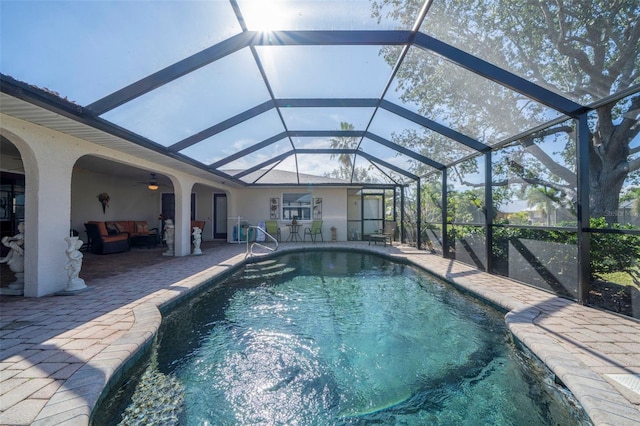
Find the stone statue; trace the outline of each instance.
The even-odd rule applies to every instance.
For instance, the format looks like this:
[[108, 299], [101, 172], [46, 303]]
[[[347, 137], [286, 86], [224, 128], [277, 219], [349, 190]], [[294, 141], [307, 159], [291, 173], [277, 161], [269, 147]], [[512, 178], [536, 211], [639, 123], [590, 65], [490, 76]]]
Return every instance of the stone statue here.
[[68, 246], [65, 252], [69, 260], [68, 261], [65, 267], [69, 279], [67, 284], [66, 291], [77, 291], [86, 288], [86, 285], [83, 279], [79, 278], [79, 275], [82, 265], [83, 254], [79, 251], [84, 242], [77, 237], [65, 237]]
[[0, 289], [2, 294], [13, 295], [22, 295], [24, 290], [24, 235], [25, 227], [24, 222], [20, 222], [18, 226], [18, 232], [15, 236], [11, 237], [6, 236], [1, 239], [2, 244], [10, 249], [9, 253], [4, 258], [0, 258], [0, 263], [6, 263], [17, 279], [8, 286], [8, 287]]
[[171, 219], [166, 219], [163, 230], [164, 232], [164, 240], [167, 246], [167, 250], [163, 254], [163, 256], [175, 256], [174, 245], [175, 231], [175, 227]]
[[194, 249], [192, 254], [195, 255], [199, 255], [203, 254], [203, 253], [200, 248], [201, 242], [202, 241], [201, 236], [202, 231], [199, 227], [195, 227], [194, 226], [192, 235], [193, 237], [193, 241]]

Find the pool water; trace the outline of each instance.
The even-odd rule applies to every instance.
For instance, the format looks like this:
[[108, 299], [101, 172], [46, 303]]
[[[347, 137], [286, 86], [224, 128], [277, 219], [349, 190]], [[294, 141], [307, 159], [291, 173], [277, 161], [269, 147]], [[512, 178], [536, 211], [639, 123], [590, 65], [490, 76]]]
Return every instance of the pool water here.
[[359, 425], [363, 424], [444, 425], [555, 425], [590, 424], [569, 396], [554, 385], [544, 369], [512, 345], [502, 314], [411, 266], [390, 261], [374, 255], [350, 252], [312, 252], [295, 253], [251, 264], [204, 293], [178, 307], [165, 317], [155, 351], [123, 415], [123, 424], [246, 425]]

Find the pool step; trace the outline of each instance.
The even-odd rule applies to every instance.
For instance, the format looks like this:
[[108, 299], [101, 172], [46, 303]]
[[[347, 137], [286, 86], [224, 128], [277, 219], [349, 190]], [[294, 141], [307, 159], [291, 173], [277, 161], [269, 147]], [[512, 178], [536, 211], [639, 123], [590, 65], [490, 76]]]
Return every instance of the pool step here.
[[280, 263], [276, 260], [272, 259], [259, 262], [247, 264], [245, 267], [245, 273], [244, 278], [248, 280], [258, 280], [271, 278], [289, 273], [294, 272], [295, 268], [287, 266], [286, 264]]

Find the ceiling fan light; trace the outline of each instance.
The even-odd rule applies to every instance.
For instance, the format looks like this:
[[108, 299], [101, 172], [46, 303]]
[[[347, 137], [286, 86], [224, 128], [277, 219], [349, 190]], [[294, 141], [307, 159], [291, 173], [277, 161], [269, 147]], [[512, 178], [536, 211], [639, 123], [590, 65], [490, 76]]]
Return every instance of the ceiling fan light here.
[[158, 189], [159, 187], [156, 178], [156, 174], [154, 173], [150, 173], [151, 177], [151, 178], [148, 184], [148, 189], [154, 191]]

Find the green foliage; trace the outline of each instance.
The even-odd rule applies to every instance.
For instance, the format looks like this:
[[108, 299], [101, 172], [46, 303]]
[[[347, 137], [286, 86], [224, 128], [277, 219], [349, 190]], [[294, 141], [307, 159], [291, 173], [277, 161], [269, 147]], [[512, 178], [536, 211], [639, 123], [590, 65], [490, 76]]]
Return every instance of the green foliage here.
[[448, 214], [447, 221], [450, 223], [456, 222], [465, 223], [482, 223], [485, 221], [483, 211], [484, 193], [483, 189], [472, 189], [463, 191], [451, 191], [448, 195]]
[[[326, 176], [356, 182], [373, 182], [375, 179], [370, 176], [371, 166], [367, 168], [363, 167], [355, 167], [353, 160], [355, 155], [346, 153], [330, 154], [330, 159], [338, 159], [339, 167], [324, 175]], [[330, 139], [330, 147], [334, 149], [356, 149], [360, 138], [354, 137], [340, 136], [342, 137], [335, 137]], [[345, 131], [354, 131], [354, 125], [346, 122], [340, 122], [340, 130]]]
[[[639, 81], [640, 2], [633, 0], [551, 2], [534, 0], [513, 1], [509, 0], [440, 0], [431, 4], [421, 31], [509, 71], [585, 105], [636, 86]], [[422, 49], [410, 49], [397, 74], [398, 97], [404, 102], [417, 106], [419, 113], [490, 145], [536, 127], [551, 118], [548, 109], [523, 95], [477, 77]], [[617, 198], [607, 195], [620, 191], [624, 184], [640, 184], [640, 161], [630, 161], [630, 144], [640, 132], [635, 112], [640, 106], [640, 96], [636, 93], [622, 100], [600, 107], [589, 115], [590, 164], [591, 170], [588, 178], [592, 191], [589, 207], [594, 216], [618, 209]], [[504, 164], [494, 163], [494, 181], [504, 178], [502, 184], [529, 184], [555, 188], [565, 199], [565, 205], [575, 202], [576, 162], [575, 130], [571, 124], [564, 123], [542, 131], [539, 135], [515, 141], [519, 151], [503, 158]], [[470, 154], [467, 148], [427, 130], [412, 130], [395, 133], [391, 140], [447, 165]], [[423, 2], [414, 0], [374, 0], [372, 4], [372, 15], [380, 20], [389, 18], [406, 26], [411, 26]], [[398, 59], [398, 46], [382, 48], [381, 53], [392, 67]], [[534, 145], [542, 138], [549, 142], [544, 150]], [[429, 170], [417, 164], [414, 173], [421, 175]], [[475, 172], [460, 168], [463, 177]], [[555, 133], [559, 142], [550, 146]], [[622, 162], [628, 162], [626, 167], [618, 167]]]
[[[330, 176], [347, 180], [351, 180], [353, 169], [352, 154], [339, 153], [341, 154], [331, 154], [330, 159], [338, 159], [339, 164], [339, 168], [333, 171], [329, 174]], [[336, 137], [330, 139], [330, 147], [336, 149], [355, 149], [358, 143], [358, 139], [354, 137]], [[340, 122], [340, 130], [345, 131], [354, 131], [354, 125], [346, 122]]]
[[509, 223], [515, 225], [527, 225], [529, 221], [529, 217], [527, 213], [525, 212], [515, 212], [517, 213], [510, 214], [508, 220]]
[[[590, 246], [592, 275], [597, 276], [605, 273], [622, 272], [622, 271], [631, 273], [638, 264], [640, 260], [640, 235], [624, 234], [600, 233], [592, 232]], [[639, 229], [630, 225], [608, 224], [605, 218], [591, 219], [590, 226], [592, 228], [625, 230], [635, 229]]]
[[[591, 269], [591, 278], [602, 277], [602, 275], [617, 272], [635, 273], [640, 262], [640, 235], [592, 232], [590, 241]], [[543, 241], [572, 246], [577, 246], [577, 233], [572, 231], [537, 229], [533, 228], [511, 228], [495, 227], [494, 232], [493, 254], [498, 262], [507, 262], [506, 242], [512, 239], [529, 239]], [[608, 224], [604, 218], [591, 219], [590, 225], [591, 229], [611, 229], [625, 230], [639, 229], [630, 225]]]

